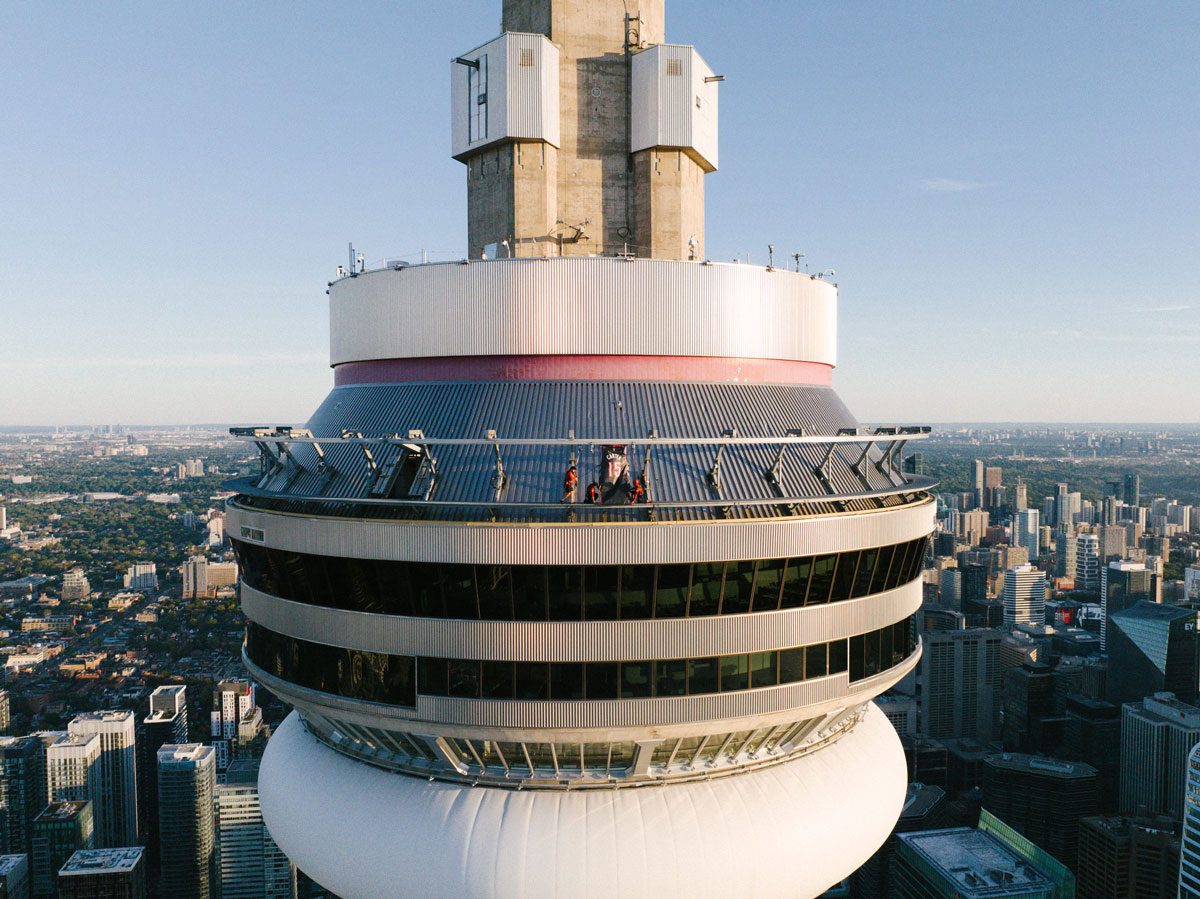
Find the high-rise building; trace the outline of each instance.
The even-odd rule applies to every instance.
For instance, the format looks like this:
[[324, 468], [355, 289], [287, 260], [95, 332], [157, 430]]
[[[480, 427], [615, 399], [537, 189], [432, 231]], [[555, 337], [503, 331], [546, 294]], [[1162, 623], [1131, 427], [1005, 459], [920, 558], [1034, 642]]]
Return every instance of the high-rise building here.
[[0, 899], [32, 899], [32, 877], [29, 853], [0, 855]]
[[1027, 486], [1019, 477], [1015, 490], [1015, 496], [1014, 507], [1017, 512], [1025, 510], [1029, 508]]
[[1040, 514], [1038, 510], [1025, 508], [1017, 511], [1013, 519], [1014, 530], [1013, 543], [1027, 548], [1030, 560], [1037, 560], [1040, 556]]
[[36, 737], [0, 737], [0, 854], [29, 854], [32, 849], [32, 821], [46, 805], [45, 747]]
[[1142, 808], [1150, 814], [1167, 814], [1177, 821], [1182, 819], [1189, 751], [1200, 741], [1200, 709], [1178, 701], [1171, 693], [1158, 693], [1136, 703], [1127, 703], [1122, 707], [1120, 808], [1126, 814], [1141, 813]]
[[45, 753], [47, 782], [50, 800], [91, 801], [93, 805], [88, 815], [94, 818], [96, 805], [100, 802], [102, 794], [100, 773], [97, 767], [101, 750], [101, 740], [98, 734], [75, 734], [59, 732], [45, 735], [46, 743]]
[[158, 871], [158, 803], [157, 758], [158, 749], [167, 744], [182, 744], [187, 742], [187, 714], [186, 687], [182, 685], [165, 685], [154, 689], [149, 698], [149, 714], [143, 721], [139, 744], [139, 769], [138, 773], [139, 819], [145, 840], [148, 871], [153, 874]]
[[1009, 628], [1019, 624], [1031, 624], [1042, 625], [1045, 621], [1045, 579], [1043, 573], [1029, 564], [1023, 564], [1008, 569], [1005, 573], [1003, 589], [1004, 625]]
[[1140, 505], [1140, 476], [1137, 474], [1125, 474], [1123, 483], [1124, 487], [1123, 492], [1123, 499], [1126, 505], [1136, 507]]
[[1064, 738], [1060, 756], [1066, 759], [1085, 762], [1097, 770], [1101, 812], [1111, 812], [1117, 809], [1119, 790], [1120, 729], [1120, 708], [1112, 703], [1081, 695], [1072, 695], [1067, 698], [1064, 713]]
[[0, 689], [0, 733], [6, 733], [10, 725], [11, 715], [11, 704], [9, 691], [6, 689]]
[[942, 570], [940, 574], [939, 597], [942, 605], [954, 610], [962, 610], [962, 572], [956, 568], [948, 568]]
[[1109, 669], [1106, 698], [1115, 705], [1137, 701], [1156, 692], [1172, 692], [1180, 702], [1193, 703], [1197, 697], [1197, 683], [1200, 678], [1200, 632], [1197, 628], [1197, 610], [1143, 601], [1112, 616], [1109, 638]]
[[147, 899], [147, 868], [144, 850], [141, 846], [130, 847], [77, 850], [58, 871], [58, 899]]
[[158, 589], [158, 582], [156, 564], [152, 562], [136, 562], [126, 570], [123, 580], [124, 588], [138, 591], [153, 591]]
[[995, 504], [996, 491], [1001, 489], [1002, 471], [1000, 467], [993, 467], [989, 466], [984, 469], [983, 495], [985, 508], [997, 513], [1000, 511]]
[[258, 789], [259, 759], [242, 759], [231, 762], [222, 782], [217, 785], [215, 793], [217, 862], [222, 899], [296, 899], [296, 870], [274, 841], [263, 824]]
[[1077, 856], [1079, 820], [1099, 812], [1098, 777], [1097, 770], [1083, 763], [1014, 753], [1004, 753], [986, 757], [983, 767], [983, 807], [1037, 845], [1074, 870]]
[[35, 819], [33, 830], [33, 848], [31, 860], [34, 894], [38, 897], [57, 897], [57, 873], [62, 866], [77, 850], [94, 848], [92, 803], [88, 801], [54, 801], [45, 807]]
[[1180, 856], [1180, 866], [1178, 886], [1178, 899], [1200, 899], [1200, 743], [1190, 751], [1188, 756], [1183, 804], [1183, 826]]
[[215, 752], [212, 747], [199, 744], [166, 744], [158, 750], [159, 825], [161, 878], [160, 883], [163, 895], [185, 899], [204, 899], [218, 895], [215, 870], [214, 795], [216, 784]]
[[193, 555], [186, 560], [181, 567], [183, 586], [182, 596], [186, 599], [206, 596], [208, 592], [208, 584], [207, 575], [208, 563], [206, 558], [201, 555]]
[[988, 566], [972, 563], [959, 568], [962, 573], [961, 605], [969, 625], [979, 627], [999, 626], [1002, 618], [1002, 603], [994, 603], [988, 596]]
[[1126, 555], [1127, 543], [1127, 532], [1123, 526], [1114, 525], [1097, 528], [1100, 545], [1100, 554], [1102, 562], [1106, 564], [1114, 559], [1124, 559]]
[[[704, 263], [703, 172], [716, 167], [717, 80], [693, 47], [664, 43], [663, 0], [512, 0], [503, 4], [502, 34], [453, 61], [453, 154], [468, 165], [468, 265], [391, 266], [334, 280], [329, 289], [334, 390], [303, 429], [236, 429], [261, 450], [264, 466], [226, 506], [226, 528], [240, 554], [250, 676], [296, 708], [268, 745], [260, 776], [263, 817], [280, 846], [309, 876], [342, 895], [391, 894], [399, 882], [420, 895], [520, 894], [531, 877], [547, 878], [547, 894], [739, 893], [750, 878], [763, 889], [813, 895], [846, 877], [884, 842], [904, 803], [905, 761], [893, 729], [869, 701], [913, 672], [921, 653], [911, 619], [923, 600], [920, 570], [937, 511], [926, 480], [904, 478], [902, 444], [922, 436], [915, 427], [863, 430], [830, 388], [837, 286], [785, 267]], [[837, 809], [836, 815], [790, 815], [798, 803]], [[698, 806], [739, 812], [696, 817]]]
[[1081, 533], [1075, 536], [1076, 564], [1076, 570], [1075, 579], [1077, 588], [1083, 590], [1098, 590], [1100, 586], [1101, 561], [1098, 537], [1094, 534], [1088, 533]]
[[1073, 532], [1065, 531], [1059, 531], [1056, 537], [1055, 577], [1075, 579], [1077, 574], [1077, 545]]
[[64, 573], [61, 595], [64, 601], [72, 602], [87, 598], [91, 591], [90, 585], [83, 568], [73, 568]]
[[1002, 695], [1004, 748], [1010, 752], [1047, 753], [1054, 754], [1062, 742], [1063, 722], [1057, 714], [1054, 669], [1046, 663], [1027, 662], [1004, 670]]
[[1081, 820], [1079, 831], [1079, 860], [1076, 871], [1078, 899], [1124, 899], [1146, 897], [1150, 899], [1175, 899], [1179, 868], [1180, 848], [1177, 822], [1165, 817], [1096, 816]]
[[1068, 899], [1076, 894], [1074, 877], [1061, 862], [984, 811], [978, 829], [966, 827], [898, 834], [892, 868], [890, 899]]
[[237, 746], [253, 741], [262, 728], [261, 711], [255, 703], [255, 686], [252, 682], [231, 680], [218, 683], [213, 693], [213, 708], [210, 718], [213, 745], [217, 754], [217, 766], [219, 771], [223, 771], [235, 755]]
[[973, 495], [975, 507], [981, 507], [983, 502], [985, 483], [985, 470], [983, 461], [976, 459], [973, 464]]
[[135, 714], [129, 710], [83, 713], [68, 723], [68, 734], [84, 736], [97, 735], [100, 740], [100, 749], [95, 770], [99, 779], [98, 796], [94, 801], [95, 840], [97, 847], [106, 848], [137, 845], [139, 838], [137, 807], [136, 752]]
[[987, 743], [999, 738], [1001, 731], [1000, 709], [1002, 690], [1002, 670], [999, 657], [1002, 634], [994, 629], [971, 628], [966, 630], [929, 632], [923, 635], [923, 654], [920, 667], [922, 690], [920, 726], [922, 734], [939, 739], [968, 737]]
[[1101, 570], [1101, 648], [1107, 650], [1107, 636], [1112, 615], [1131, 607], [1141, 600], [1152, 601], [1152, 575], [1144, 563], [1121, 560], [1108, 562]]

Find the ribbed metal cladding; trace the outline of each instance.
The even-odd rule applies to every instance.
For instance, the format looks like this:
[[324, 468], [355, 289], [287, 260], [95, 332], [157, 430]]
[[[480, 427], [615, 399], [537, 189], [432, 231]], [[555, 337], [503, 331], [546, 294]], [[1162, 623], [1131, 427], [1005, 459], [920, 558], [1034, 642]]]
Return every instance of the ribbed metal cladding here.
[[226, 532], [237, 538], [244, 527], [262, 530], [266, 546], [291, 551], [352, 558], [468, 564], [630, 565], [793, 557], [890, 545], [926, 536], [933, 530], [936, 507], [930, 498], [917, 503], [874, 512], [787, 519], [654, 523], [588, 524], [511, 524], [400, 522], [326, 518], [250, 510], [232, 503], [227, 505]]
[[248, 618], [271, 630], [311, 642], [388, 654], [513, 661], [609, 661], [692, 658], [766, 651], [824, 642], [869, 632], [913, 615], [922, 602], [922, 584], [917, 580], [888, 592], [821, 606], [773, 612], [686, 619], [577, 622], [506, 622], [410, 618], [323, 608], [278, 598], [242, 585], [242, 607]]
[[[651, 431], [664, 438], [717, 438], [734, 429], [740, 437], [780, 437], [797, 430], [809, 435], [833, 435], [858, 423], [831, 387], [795, 384], [593, 381], [463, 382], [346, 385], [333, 389], [305, 426], [317, 437], [340, 437], [344, 430], [374, 438], [420, 430], [428, 439], [482, 439], [489, 430], [504, 438], [545, 439], [613, 440], [630, 444], [632, 473], [639, 476]], [[706, 477], [716, 460], [717, 445], [654, 445], [651, 457], [650, 491], [655, 502], [713, 502], [721, 499], [774, 501], [782, 496], [820, 497], [894, 487], [891, 479], [876, 467], [883, 446], [874, 445], [861, 468], [854, 468], [862, 449], [856, 444], [838, 444], [827, 460], [825, 445], [792, 445], [779, 457], [779, 445], [727, 445], [721, 456], [721, 490], [715, 493]], [[326, 442], [324, 467], [312, 445], [297, 443], [290, 448], [303, 471], [284, 470], [258, 486], [285, 495], [317, 495], [330, 498], [366, 496], [373, 476], [361, 446]], [[500, 448], [508, 481], [503, 498], [506, 502], [558, 503], [571, 452], [568, 446], [508, 446]], [[440, 474], [429, 499], [441, 502], [494, 503], [495, 449], [490, 445], [433, 447]], [[594, 476], [600, 461], [599, 447], [578, 446], [581, 488]], [[376, 461], [382, 466], [402, 452], [399, 446], [375, 446]], [[823, 462], [827, 485], [816, 472]], [[766, 476], [774, 468], [777, 472], [777, 484]], [[688, 513], [712, 518], [712, 511]]]
[[267, 674], [243, 656], [250, 674], [287, 702], [335, 720], [343, 715], [364, 724], [407, 720], [406, 728], [420, 733], [420, 722], [452, 727], [477, 727], [545, 730], [643, 728], [693, 724], [721, 730], [728, 721], [794, 713], [795, 719], [811, 718], [866, 701], [898, 682], [916, 666], [921, 652], [920, 645], [902, 664], [851, 685], [845, 673], [793, 684], [732, 693], [653, 699], [596, 700], [592, 701], [480, 700], [419, 696], [416, 710], [346, 699], [301, 688]]
[[558, 354], [718, 356], [797, 360], [836, 365], [836, 286], [803, 274], [744, 265], [586, 257], [543, 259], [509, 259], [415, 266], [369, 272], [335, 282], [330, 290], [330, 364], [361, 360], [445, 356]]

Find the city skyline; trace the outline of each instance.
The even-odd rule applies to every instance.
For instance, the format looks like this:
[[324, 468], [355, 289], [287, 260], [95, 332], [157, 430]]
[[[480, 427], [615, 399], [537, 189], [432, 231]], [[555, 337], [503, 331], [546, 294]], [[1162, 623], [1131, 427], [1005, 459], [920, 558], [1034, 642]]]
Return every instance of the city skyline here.
[[[1044, 10], [926, 4], [917, 9], [814, 8], [760, 3], [754, 41], [722, 41], [728, 24], [681, 0], [670, 17], [729, 79], [723, 87], [722, 169], [709, 180], [709, 258], [766, 264], [771, 242], [779, 266], [801, 251], [812, 273], [835, 268], [841, 289], [838, 390], [866, 420], [1174, 422], [1193, 417], [1200, 389], [1187, 363], [1200, 339], [1197, 275], [1186, 265], [1200, 232], [1195, 125], [1178, 111], [1196, 106], [1199, 80], [1184, 38], [1200, 21], [1200, 10], [1181, 4], [1159, 5], [1151, 17], [1129, 3], [1095, 9], [1076, 2]], [[8, 346], [0, 367], [6, 395], [0, 425], [301, 420], [330, 385], [324, 289], [352, 240], [371, 266], [392, 258], [456, 259], [465, 255], [465, 189], [458, 164], [448, 158], [448, 68], [461, 32], [486, 40], [496, 24], [489, 0], [445, 4], [420, 21], [421, 41], [405, 41], [415, 23], [402, 7], [366, 3], [349, 14], [314, 7], [212, 11], [135, 5], [115, 11], [78, 5], [0, 9], [0, 76], [23, 89], [7, 98], [12, 128], [2, 146], [0, 256]], [[879, 377], [873, 358], [902, 345], [935, 340], [928, 362], [897, 363], [896, 377]], [[770, 167], [749, 164], [763, 143], [773, 146]]]

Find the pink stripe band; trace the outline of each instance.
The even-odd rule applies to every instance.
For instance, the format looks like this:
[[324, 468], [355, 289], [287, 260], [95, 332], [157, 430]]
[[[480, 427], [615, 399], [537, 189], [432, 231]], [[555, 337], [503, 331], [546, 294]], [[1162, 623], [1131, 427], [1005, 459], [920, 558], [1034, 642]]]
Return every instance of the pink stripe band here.
[[725, 357], [594, 355], [495, 355], [395, 359], [349, 362], [334, 366], [335, 385], [445, 381], [607, 380], [789, 383], [827, 386], [831, 384], [833, 367], [822, 363], [786, 360]]

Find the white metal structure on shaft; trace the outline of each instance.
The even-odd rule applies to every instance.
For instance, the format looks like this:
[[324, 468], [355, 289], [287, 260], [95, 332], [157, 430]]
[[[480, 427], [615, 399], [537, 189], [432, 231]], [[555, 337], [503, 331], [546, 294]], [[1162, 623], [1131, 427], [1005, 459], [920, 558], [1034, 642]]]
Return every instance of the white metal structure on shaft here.
[[258, 781], [264, 814], [276, 841], [289, 857], [306, 860], [308, 874], [340, 895], [357, 899], [424, 899], [430, 897], [551, 899], [558, 896], [635, 899], [642, 897], [813, 897], [863, 863], [886, 837], [904, 801], [907, 769], [899, 740], [885, 716], [871, 704], [863, 720], [832, 748], [756, 772], [699, 782], [598, 791], [523, 791], [458, 785], [391, 774], [348, 759], [312, 738], [294, 714], [271, 739]]

